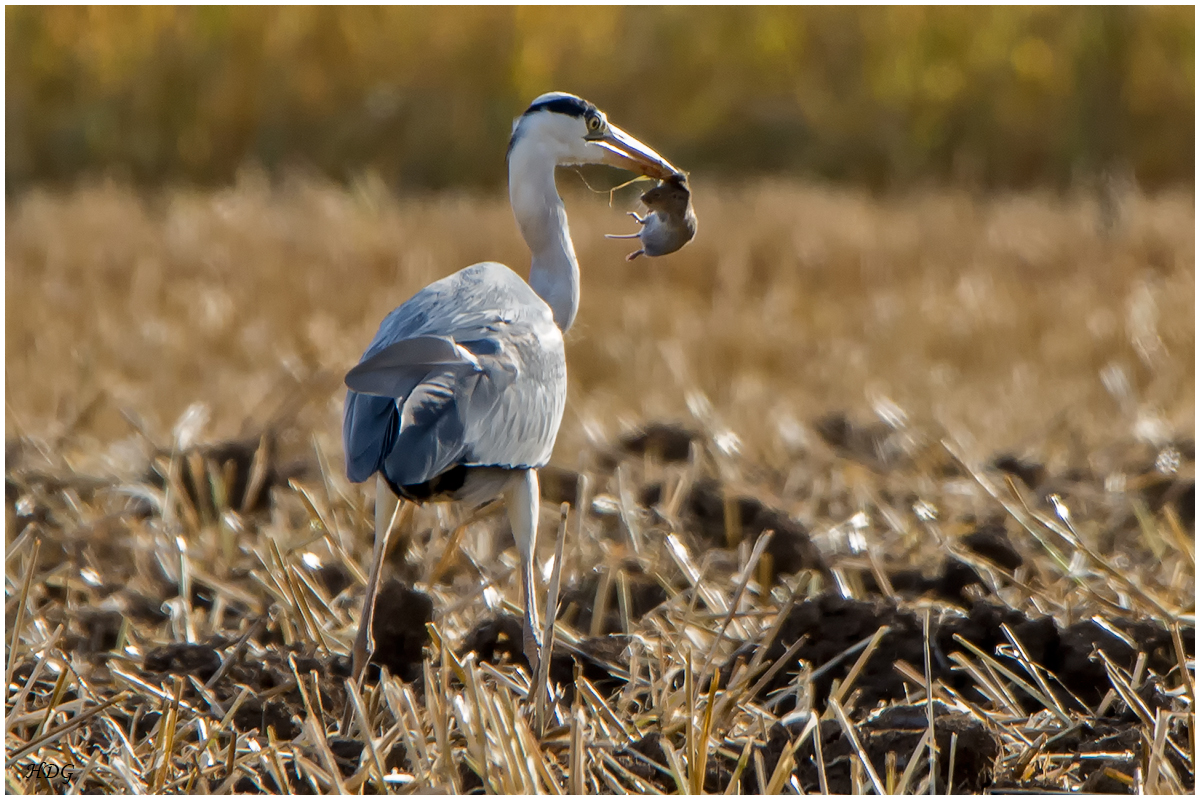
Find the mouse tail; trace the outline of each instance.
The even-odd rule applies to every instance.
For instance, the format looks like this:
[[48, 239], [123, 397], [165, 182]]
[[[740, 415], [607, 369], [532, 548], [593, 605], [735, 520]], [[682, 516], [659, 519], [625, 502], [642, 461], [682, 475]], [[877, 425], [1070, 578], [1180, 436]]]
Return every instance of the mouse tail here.
[[612, 239], [628, 239], [639, 238], [640, 234], [635, 233], [633, 234], [622, 235], [610, 234], [606, 234], [605, 237]]

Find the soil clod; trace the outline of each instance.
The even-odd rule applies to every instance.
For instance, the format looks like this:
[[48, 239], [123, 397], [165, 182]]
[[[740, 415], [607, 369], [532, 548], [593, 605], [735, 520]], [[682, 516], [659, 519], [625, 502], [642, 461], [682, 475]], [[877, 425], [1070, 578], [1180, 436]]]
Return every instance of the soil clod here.
[[649, 454], [665, 462], [680, 462], [688, 460], [692, 441], [700, 440], [698, 433], [679, 424], [659, 422], [650, 424], [621, 438], [619, 444], [620, 449], [627, 453], [640, 455]]
[[[625, 681], [621, 673], [629, 666], [626, 651], [631, 641], [630, 636], [608, 635], [581, 639], [576, 645], [569, 645], [562, 641], [556, 641], [551, 659], [549, 674], [550, 683], [562, 686], [568, 699], [574, 696], [574, 664], [579, 663], [582, 675], [601, 691], [609, 691]], [[464, 652], [475, 652], [480, 660], [495, 664], [509, 663], [521, 666], [529, 671], [531, 667], [522, 649], [522, 622], [512, 615], [499, 615], [487, 619], [476, 625], [464, 640], [462, 648]]]
[[[767, 548], [776, 574], [789, 574], [804, 569], [812, 569], [828, 574], [828, 568], [820, 553], [812, 542], [804, 525], [783, 512], [766, 505], [756, 498], [745, 496], [729, 497], [723, 487], [711, 478], [697, 482], [688, 495], [682, 513], [686, 527], [695, 533], [705, 547], [731, 547], [743, 540], [753, 543], [767, 529], [775, 532]], [[643, 494], [643, 502], [648, 505], [658, 502], [662, 487], [652, 487]], [[727, 514], [726, 504], [730, 503], [734, 514]]]
[[1043, 464], [1031, 460], [1023, 459], [1009, 452], [998, 456], [991, 462], [994, 468], [1019, 479], [1032, 491], [1037, 491], [1038, 487], [1044, 482], [1047, 476], [1047, 470]]
[[118, 610], [84, 609], [80, 612], [79, 620], [85, 634], [82, 644], [85, 652], [92, 653], [111, 650], [117, 646], [125, 618]]
[[[270, 699], [265, 701], [253, 696], [247, 698], [234, 714], [234, 723], [238, 730], [245, 732], [255, 729], [265, 735], [268, 728], [273, 728], [276, 739], [290, 740], [299, 735], [301, 728], [293, 719], [293, 712], [289, 705], [281, 700]], [[301, 709], [297, 712], [303, 717], [304, 713]]]
[[179, 674], [194, 674], [205, 681], [212, 676], [220, 666], [222, 659], [215, 649], [206, 645], [182, 643], [176, 643], [154, 649], [145, 656], [143, 668], [151, 672]]
[[[592, 573], [576, 586], [563, 592], [559, 604], [561, 618], [578, 630], [585, 632], [592, 631], [597, 595], [604, 581], [604, 576]], [[629, 596], [628, 613], [630, 624], [635, 625], [648, 613], [668, 599], [668, 592], [656, 579], [634, 569], [625, 572]], [[619, 600], [615, 595], [618, 590], [613, 580], [608, 588], [611, 596], [601, 601], [605, 604], [604, 619], [596, 630], [601, 635], [625, 632]]]
[[861, 425], [852, 421], [844, 413], [835, 413], [826, 416], [814, 423], [814, 429], [824, 442], [834, 449], [838, 454], [880, 471], [886, 471], [900, 464], [907, 456], [905, 444], [895, 429], [884, 423]]
[[1009, 571], [1015, 570], [1025, 562], [1013, 546], [1007, 535], [1002, 518], [988, 520], [962, 539], [962, 544], [971, 550]]
[[375, 646], [372, 663], [387, 667], [390, 673], [409, 681], [416, 681], [422, 673], [423, 648], [430, 638], [425, 624], [432, 620], [433, 602], [428, 596], [392, 578], [382, 586], [378, 594], [372, 620], [372, 630]]

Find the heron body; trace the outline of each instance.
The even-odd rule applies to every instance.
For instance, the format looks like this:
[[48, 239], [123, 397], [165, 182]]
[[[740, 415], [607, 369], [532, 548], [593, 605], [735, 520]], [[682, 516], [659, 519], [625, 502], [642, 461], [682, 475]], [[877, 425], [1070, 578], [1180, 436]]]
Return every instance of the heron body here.
[[565, 406], [566, 366], [563, 338], [548, 305], [515, 272], [498, 263], [484, 261], [427, 286], [386, 317], [358, 367], [347, 376], [348, 385], [374, 392], [368, 395], [352, 390], [347, 395], [344, 430], [348, 477], [363, 482], [378, 470], [396, 495], [421, 502], [436, 497], [482, 502], [498, 492], [496, 470], [535, 469], [548, 463]]
[[548, 463], [565, 407], [567, 383], [563, 334], [573, 322], [579, 303], [579, 271], [564, 207], [553, 180], [556, 165], [602, 162], [662, 179], [679, 172], [660, 156], [610, 123], [594, 105], [570, 94], [552, 93], [538, 97], [515, 123], [508, 151], [510, 202], [521, 233], [532, 253], [529, 283], [506, 266], [492, 262], [477, 263], [429, 285], [393, 310], [383, 321], [358, 365], [348, 373], [343, 432], [348, 478], [359, 483], [377, 474], [375, 553], [354, 654], [354, 677], [360, 679], [370, 645], [370, 621], [390, 519], [386, 490], [413, 501], [452, 500], [478, 505], [503, 494], [522, 561], [527, 652], [533, 664], [536, 650], [533, 560], [539, 505], [536, 469]]

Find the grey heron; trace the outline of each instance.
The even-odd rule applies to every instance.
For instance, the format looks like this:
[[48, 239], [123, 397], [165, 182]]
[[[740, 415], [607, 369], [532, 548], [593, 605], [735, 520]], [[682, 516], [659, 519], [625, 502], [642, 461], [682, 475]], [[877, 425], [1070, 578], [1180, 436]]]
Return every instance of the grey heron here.
[[540, 652], [535, 595], [534, 557], [539, 509], [538, 469], [549, 461], [565, 406], [567, 383], [563, 336], [575, 318], [580, 298], [580, 274], [564, 207], [555, 185], [556, 166], [601, 163], [663, 180], [679, 172], [661, 156], [614, 125], [594, 105], [574, 95], [556, 92], [539, 96], [515, 122], [507, 152], [509, 200], [520, 231], [532, 254], [528, 283], [506, 266], [489, 261], [472, 265], [425, 287], [386, 316], [358, 365], [348, 372], [343, 431], [348, 478], [357, 483], [376, 475], [375, 546], [353, 658], [353, 680], [360, 681], [374, 644], [370, 634], [376, 592], [397, 496], [419, 503], [446, 499], [476, 506], [503, 495], [521, 562], [524, 603], [524, 650], [536, 670]]

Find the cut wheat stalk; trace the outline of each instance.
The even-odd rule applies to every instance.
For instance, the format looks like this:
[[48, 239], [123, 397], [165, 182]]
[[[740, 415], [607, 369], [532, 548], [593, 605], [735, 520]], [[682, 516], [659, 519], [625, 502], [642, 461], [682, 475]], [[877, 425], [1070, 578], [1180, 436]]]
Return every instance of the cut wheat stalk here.
[[25, 576], [22, 582], [13, 629], [10, 636], [8, 655], [8, 663], [5, 676], [6, 696], [12, 684], [13, 673], [17, 665], [20, 645], [20, 638], [24, 625], [30, 591], [37, 568], [41, 545], [41, 539], [34, 538], [32, 551], [26, 562]]
[[855, 729], [841, 705], [830, 698], [829, 705], [842, 728], [844, 734], [850, 742], [858, 761], [866, 772], [876, 793], [881, 795], [885, 793], [884, 785], [874, 768], [867, 753], [863, 747]]

